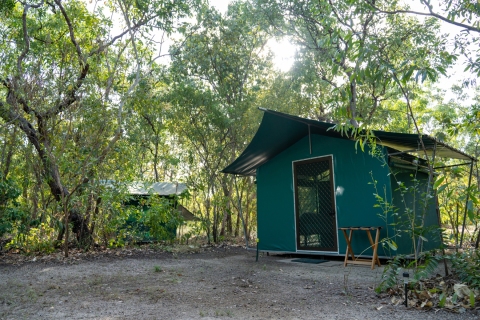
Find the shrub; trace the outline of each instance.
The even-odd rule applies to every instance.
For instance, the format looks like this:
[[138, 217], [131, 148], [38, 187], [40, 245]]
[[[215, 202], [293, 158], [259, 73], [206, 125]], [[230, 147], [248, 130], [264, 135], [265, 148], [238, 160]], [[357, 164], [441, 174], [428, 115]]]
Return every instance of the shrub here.
[[27, 220], [28, 216], [27, 212], [22, 209], [16, 199], [21, 195], [21, 190], [13, 180], [5, 179], [0, 174], [0, 239], [6, 234], [11, 233], [16, 227], [21, 234], [27, 231]]
[[450, 255], [447, 258], [451, 261], [452, 265], [452, 270], [455, 276], [459, 278], [460, 281], [466, 284], [471, 288], [480, 289], [480, 252], [476, 249], [472, 249]]

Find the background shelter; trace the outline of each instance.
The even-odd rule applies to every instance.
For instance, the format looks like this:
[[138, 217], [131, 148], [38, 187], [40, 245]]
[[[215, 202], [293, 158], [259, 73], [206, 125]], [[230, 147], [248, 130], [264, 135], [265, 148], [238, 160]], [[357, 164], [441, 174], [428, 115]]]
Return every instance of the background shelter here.
[[[177, 234], [177, 229], [181, 222], [194, 221], [199, 220], [190, 211], [178, 202], [178, 197], [187, 190], [186, 184], [182, 183], [160, 182], [153, 183], [137, 182], [126, 184], [127, 199], [123, 202], [124, 206], [135, 208], [139, 210], [138, 214], [130, 214], [126, 220], [124, 228], [128, 228], [135, 239], [139, 242], [161, 240], [166, 240], [169, 238], [175, 238]], [[156, 238], [151, 235], [150, 228], [144, 224], [144, 220], [150, 209], [151, 205], [150, 197], [157, 196], [168, 201], [168, 205], [173, 214], [177, 210], [180, 220], [175, 219], [179, 223], [160, 223], [165, 229], [165, 237], [161, 238]]]
[[[438, 218], [435, 198], [426, 204], [420, 201], [429, 187], [428, 162], [414, 155], [423, 152], [420, 146], [419, 135], [374, 131], [377, 147], [373, 151], [367, 145], [364, 152], [356, 147], [356, 141], [332, 129], [334, 124], [297, 117], [262, 108], [264, 115], [257, 133], [242, 154], [221, 172], [246, 176], [251, 175], [256, 176], [257, 190], [257, 225], [260, 250], [282, 252], [341, 255], [345, 254], [346, 242], [338, 228], [356, 226], [382, 226], [381, 238], [389, 238], [398, 244], [398, 251], [392, 252], [387, 245], [379, 248], [379, 256], [390, 256], [398, 254], [410, 254], [414, 252], [413, 241], [404, 233], [399, 232], [404, 224], [411, 224], [406, 217], [412, 213], [417, 225], [423, 225], [422, 236], [427, 240], [422, 243], [422, 250], [438, 248], [441, 238], [438, 228]], [[460, 159], [474, 162], [474, 158], [427, 135], [423, 135], [422, 139], [429, 157], [442, 157]], [[366, 235], [359, 232], [354, 234], [353, 247], [355, 254], [371, 255], [370, 244]], [[402, 192], [399, 186], [412, 186], [416, 182], [416, 191], [408, 193]], [[385, 203], [397, 205], [397, 212], [381, 210]]]

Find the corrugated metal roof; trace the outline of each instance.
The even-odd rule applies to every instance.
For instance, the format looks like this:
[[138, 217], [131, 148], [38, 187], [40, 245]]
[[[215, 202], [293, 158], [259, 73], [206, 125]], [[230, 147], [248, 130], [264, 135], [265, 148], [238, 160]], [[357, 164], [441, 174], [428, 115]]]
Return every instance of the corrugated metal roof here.
[[[221, 171], [227, 173], [243, 175], [255, 175], [257, 168], [297, 142], [304, 137], [310, 134], [315, 134], [344, 139], [351, 139], [332, 129], [334, 124], [298, 117], [267, 109], [261, 109], [264, 113], [263, 119], [255, 135], [250, 143], [244, 151], [235, 161]], [[424, 152], [421, 146], [419, 135], [415, 134], [397, 133], [381, 131], [374, 131], [378, 144], [388, 147], [398, 151], [413, 153], [419, 156], [423, 156]], [[432, 156], [434, 148], [437, 157], [449, 158], [476, 161], [475, 158], [434, 138], [427, 135], [422, 135], [422, 140], [428, 155]]]

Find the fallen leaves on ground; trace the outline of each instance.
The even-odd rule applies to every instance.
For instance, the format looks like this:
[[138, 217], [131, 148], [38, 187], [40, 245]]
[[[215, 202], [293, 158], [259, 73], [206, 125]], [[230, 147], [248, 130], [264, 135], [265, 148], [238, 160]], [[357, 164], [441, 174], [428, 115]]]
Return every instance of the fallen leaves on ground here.
[[95, 247], [88, 251], [75, 248], [69, 249], [68, 257], [65, 257], [63, 248], [49, 254], [35, 253], [24, 254], [16, 250], [12, 250], [4, 252], [0, 252], [0, 263], [6, 264], [21, 265], [34, 262], [39, 263], [56, 263], [73, 264], [83, 260], [91, 260], [106, 257], [127, 257], [146, 256], [158, 254], [171, 254], [175, 256], [177, 254], [191, 254], [203, 252], [223, 250], [228, 250], [241, 247], [240, 245], [225, 243], [213, 245], [207, 244], [184, 245], [178, 244], [171, 245], [157, 244], [146, 244], [133, 247], [111, 248], [100, 246]]
[[[413, 284], [409, 284], [408, 295], [408, 307], [420, 309], [432, 309], [443, 308], [450, 311], [458, 313], [462, 313], [469, 309], [480, 309], [480, 291], [471, 289], [465, 284], [460, 282], [451, 276], [445, 277], [437, 275], [431, 278], [417, 281], [412, 289]], [[389, 289], [388, 293], [391, 297], [390, 303], [396, 306], [405, 303], [405, 293], [403, 285], [399, 285], [396, 289]]]

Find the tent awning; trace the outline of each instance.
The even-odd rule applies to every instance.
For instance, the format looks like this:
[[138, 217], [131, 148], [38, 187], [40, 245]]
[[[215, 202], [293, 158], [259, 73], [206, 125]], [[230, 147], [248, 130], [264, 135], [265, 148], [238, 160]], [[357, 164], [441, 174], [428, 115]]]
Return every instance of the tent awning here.
[[[349, 138], [332, 129], [334, 124], [294, 116], [275, 111], [262, 108], [264, 115], [261, 123], [255, 135], [250, 143], [241, 155], [232, 163], [221, 171], [225, 173], [235, 174], [248, 176], [256, 174], [256, 169], [304, 137], [310, 134], [314, 134], [345, 139]], [[397, 133], [381, 131], [373, 131], [377, 139], [377, 144], [382, 145], [401, 152], [415, 153], [419, 156], [424, 155], [418, 134]], [[424, 144], [428, 155], [432, 156], [434, 149], [436, 157], [459, 159], [473, 161], [477, 159], [436, 139], [427, 135], [422, 135], [422, 140]]]

